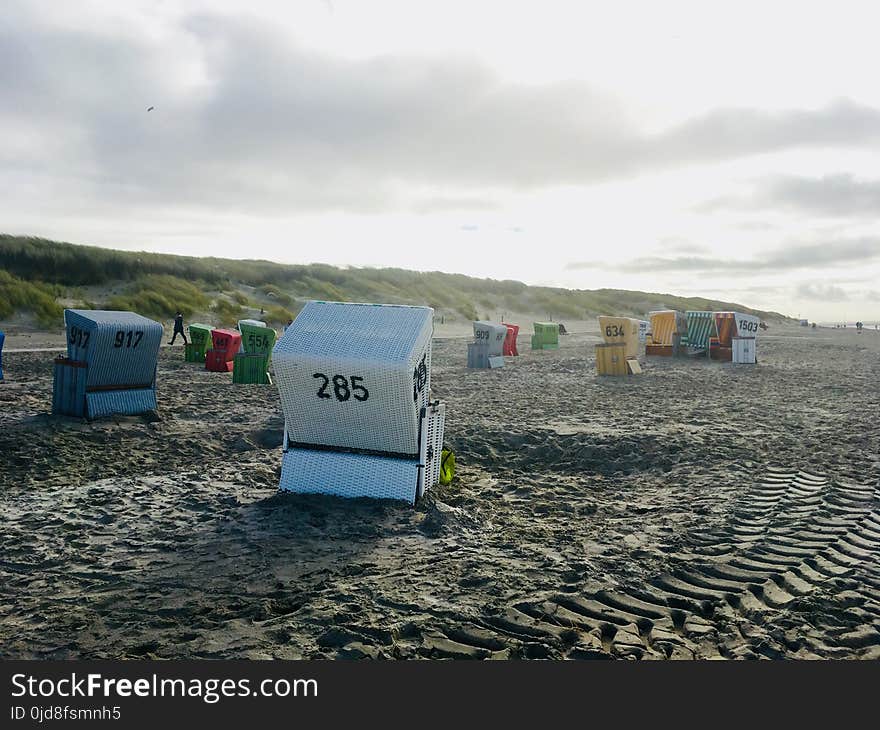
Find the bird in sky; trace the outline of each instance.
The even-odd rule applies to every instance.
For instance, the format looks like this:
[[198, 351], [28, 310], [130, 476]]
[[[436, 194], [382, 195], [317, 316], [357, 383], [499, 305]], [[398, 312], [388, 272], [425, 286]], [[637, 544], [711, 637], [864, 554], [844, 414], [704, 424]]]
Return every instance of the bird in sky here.
[[151, 111], [156, 107], [152, 106], [151, 106], [147, 108], [148, 113], [149, 112]]

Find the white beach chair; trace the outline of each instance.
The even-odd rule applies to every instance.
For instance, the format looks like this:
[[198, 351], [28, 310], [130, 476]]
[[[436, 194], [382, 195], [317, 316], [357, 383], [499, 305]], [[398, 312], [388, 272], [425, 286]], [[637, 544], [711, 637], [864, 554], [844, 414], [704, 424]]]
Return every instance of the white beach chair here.
[[276, 344], [272, 355], [285, 420], [284, 449], [280, 489], [289, 491], [404, 500], [413, 503], [429, 488], [438, 483], [446, 406], [430, 400], [433, 309], [422, 307], [309, 301]]

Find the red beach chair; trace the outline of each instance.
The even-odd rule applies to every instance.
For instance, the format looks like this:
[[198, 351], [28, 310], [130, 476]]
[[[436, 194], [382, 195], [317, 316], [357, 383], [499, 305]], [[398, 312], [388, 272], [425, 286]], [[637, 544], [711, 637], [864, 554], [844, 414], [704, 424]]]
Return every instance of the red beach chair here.
[[518, 356], [517, 339], [520, 327], [509, 323], [504, 323], [508, 330], [508, 332], [503, 345], [503, 356]]
[[211, 331], [213, 348], [206, 352], [205, 365], [207, 370], [215, 372], [229, 372], [233, 370], [235, 354], [239, 352], [241, 344], [241, 335], [238, 331], [227, 329], [215, 329]]

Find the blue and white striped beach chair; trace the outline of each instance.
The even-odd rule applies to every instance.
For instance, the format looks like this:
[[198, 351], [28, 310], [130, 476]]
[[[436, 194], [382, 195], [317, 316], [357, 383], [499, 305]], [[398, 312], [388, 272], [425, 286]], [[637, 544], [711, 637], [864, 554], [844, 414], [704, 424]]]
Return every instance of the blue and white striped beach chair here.
[[90, 419], [113, 414], [135, 415], [156, 409], [156, 374], [158, 353], [163, 333], [162, 324], [131, 312], [67, 309], [64, 313], [67, 337], [67, 356], [55, 360], [53, 396], [53, 413], [81, 417]]

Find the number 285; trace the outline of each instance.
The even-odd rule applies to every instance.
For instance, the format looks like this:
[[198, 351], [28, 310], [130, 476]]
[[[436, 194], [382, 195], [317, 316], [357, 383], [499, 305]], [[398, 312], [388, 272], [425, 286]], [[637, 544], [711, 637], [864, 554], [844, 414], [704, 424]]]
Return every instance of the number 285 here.
[[[333, 389], [333, 393], [338, 401], [343, 402], [348, 401], [353, 395], [356, 401], [367, 401], [369, 397], [369, 391], [362, 384], [363, 378], [359, 376], [350, 376], [349, 380], [345, 376], [337, 375], [332, 376]], [[317, 392], [317, 397], [324, 399], [328, 399], [332, 397], [327, 391], [332, 379], [322, 373], [314, 373], [313, 377], [323, 381], [321, 386]]]

